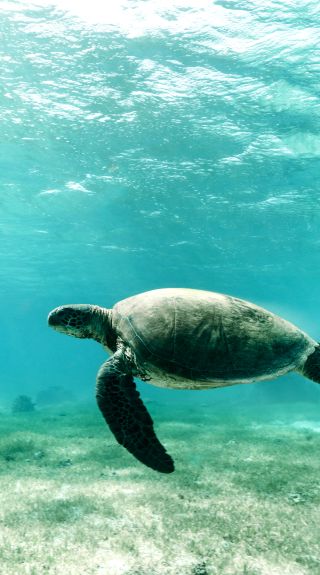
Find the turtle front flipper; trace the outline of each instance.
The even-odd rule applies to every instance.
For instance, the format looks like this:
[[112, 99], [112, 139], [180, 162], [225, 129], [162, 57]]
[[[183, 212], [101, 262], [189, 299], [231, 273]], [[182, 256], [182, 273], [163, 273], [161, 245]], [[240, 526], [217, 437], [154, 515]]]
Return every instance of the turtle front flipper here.
[[156, 436], [153, 427], [153, 421], [141, 399], [131, 373], [126, 371], [126, 364], [121, 353], [118, 351], [107, 361], [101, 367], [97, 376], [96, 396], [98, 405], [107, 423], [118, 442], [140, 461], [154, 470], [165, 473], [170, 473], [174, 471], [174, 462]]

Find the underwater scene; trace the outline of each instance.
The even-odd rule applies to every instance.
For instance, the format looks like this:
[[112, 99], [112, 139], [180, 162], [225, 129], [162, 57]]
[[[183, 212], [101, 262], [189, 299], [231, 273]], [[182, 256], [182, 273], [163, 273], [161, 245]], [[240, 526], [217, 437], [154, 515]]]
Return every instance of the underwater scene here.
[[320, 8], [317, 0], [0, 0], [1, 51], [0, 254], [1, 325], [0, 446], [0, 575], [320, 575], [320, 284], [320, 50]]

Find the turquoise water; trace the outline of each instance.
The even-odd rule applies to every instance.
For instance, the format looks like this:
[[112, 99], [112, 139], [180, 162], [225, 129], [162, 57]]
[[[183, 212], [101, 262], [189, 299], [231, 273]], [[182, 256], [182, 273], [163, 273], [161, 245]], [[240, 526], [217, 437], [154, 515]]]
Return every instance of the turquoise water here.
[[219, 291], [252, 300], [284, 315], [317, 338], [319, 334], [318, 307], [319, 263], [319, 158], [320, 86], [318, 37], [320, 18], [317, 2], [213, 2], [209, 1], [111, 2], [104, 9], [98, 1], [89, 4], [62, 0], [56, 3], [2, 2], [1, 125], [1, 314], [3, 329], [1, 356], [6, 384], [4, 391], [26, 389], [33, 392], [45, 379], [89, 391], [95, 367], [104, 358], [97, 346], [60, 338], [46, 329], [47, 311], [58, 305], [71, 302], [97, 303], [107, 307], [130, 295], [158, 287], [183, 286]]
[[[320, 13], [318, 1], [232, 0], [128, 0], [86, 3], [74, 0], [1, 1], [0, 192], [1, 387], [0, 408], [7, 413], [16, 395], [25, 394], [36, 400], [40, 391], [59, 385], [67, 397], [90, 404], [93, 400], [96, 371], [106, 356], [97, 343], [66, 338], [47, 328], [47, 313], [53, 308], [64, 303], [92, 303], [107, 307], [128, 296], [159, 287], [188, 287], [218, 291], [254, 301], [298, 325], [316, 339], [320, 337], [319, 291], [320, 201], [319, 178], [320, 136]], [[297, 375], [289, 375], [276, 382], [198, 393], [160, 390], [139, 382], [142, 396], [157, 404], [158, 422], [170, 412], [170, 420], [182, 419], [191, 407], [242, 411], [249, 402], [252, 408], [263, 405], [272, 416], [272, 402], [293, 406], [304, 401], [307, 409], [320, 401], [320, 388]], [[310, 571], [291, 570], [288, 575], [303, 575]]]

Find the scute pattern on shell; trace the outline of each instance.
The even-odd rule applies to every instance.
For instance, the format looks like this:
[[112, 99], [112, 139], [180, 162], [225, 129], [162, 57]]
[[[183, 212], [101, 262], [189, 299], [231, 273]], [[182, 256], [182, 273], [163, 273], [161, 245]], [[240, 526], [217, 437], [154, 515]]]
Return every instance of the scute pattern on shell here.
[[307, 335], [289, 322], [260, 307], [240, 299], [220, 294], [198, 290], [174, 289], [161, 289], [134, 296], [116, 304], [113, 309], [113, 325], [118, 335], [133, 355], [138, 370], [149, 375], [153, 383], [163, 375], [166, 379], [166, 386], [175, 387], [190, 387], [192, 382], [202, 382], [204, 387], [222, 385], [272, 378], [295, 368], [304, 362], [308, 355], [314, 350], [316, 343]]

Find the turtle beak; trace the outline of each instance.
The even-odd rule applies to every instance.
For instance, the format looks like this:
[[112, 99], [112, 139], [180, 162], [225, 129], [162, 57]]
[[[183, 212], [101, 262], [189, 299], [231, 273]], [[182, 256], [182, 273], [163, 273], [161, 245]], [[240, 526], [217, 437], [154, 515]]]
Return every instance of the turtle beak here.
[[61, 311], [61, 307], [58, 307], [51, 311], [48, 316], [48, 325], [57, 331], [61, 331], [61, 332], [65, 333], [65, 331], [64, 327], [61, 322], [61, 313], [58, 313]]
[[55, 312], [50, 312], [48, 316], [48, 325], [52, 327], [56, 326], [58, 322], [57, 323], [57, 319], [54, 313]]
[[51, 327], [55, 327], [60, 325], [61, 321], [61, 320], [58, 313], [56, 312], [58, 312], [60, 308], [58, 307], [51, 311], [48, 316], [48, 325]]

